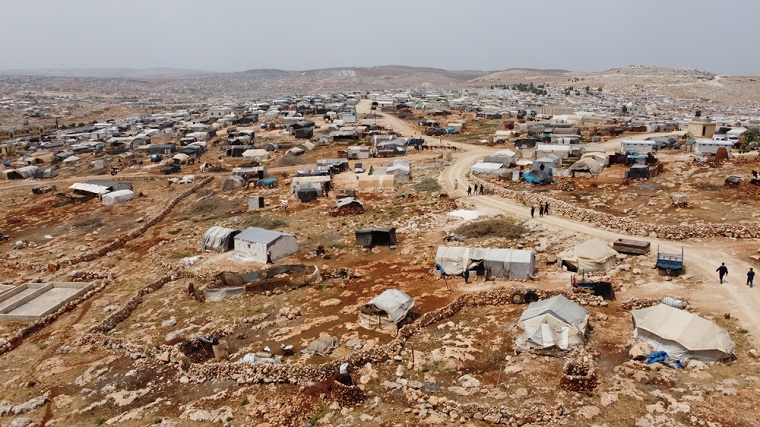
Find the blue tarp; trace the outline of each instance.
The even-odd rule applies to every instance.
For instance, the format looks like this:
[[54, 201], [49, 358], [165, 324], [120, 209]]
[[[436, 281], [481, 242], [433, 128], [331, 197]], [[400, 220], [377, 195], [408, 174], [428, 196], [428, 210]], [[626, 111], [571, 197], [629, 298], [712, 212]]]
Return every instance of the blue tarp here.
[[672, 367], [680, 369], [684, 368], [683, 364], [678, 360], [670, 357], [665, 351], [654, 351], [647, 356], [647, 364], [651, 364], [659, 362]]
[[552, 177], [544, 172], [540, 171], [531, 170], [523, 174], [523, 179], [529, 183], [538, 184], [547, 184], [555, 182]]

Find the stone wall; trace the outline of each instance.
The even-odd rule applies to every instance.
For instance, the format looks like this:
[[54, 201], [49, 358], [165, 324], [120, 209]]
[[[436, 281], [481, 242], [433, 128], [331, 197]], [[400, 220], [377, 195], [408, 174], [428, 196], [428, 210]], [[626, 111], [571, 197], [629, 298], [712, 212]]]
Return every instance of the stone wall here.
[[760, 236], [760, 227], [756, 226], [752, 227], [743, 225], [719, 223], [698, 225], [667, 225], [643, 222], [637, 220], [579, 207], [563, 201], [554, 199], [541, 194], [525, 191], [517, 191], [503, 188], [489, 182], [473, 177], [471, 182], [484, 185], [490, 194], [520, 202], [527, 206], [535, 205], [548, 202], [551, 215], [561, 216], [577, 221], [589, 223], [601, 228], [612, 230], [626, 234], [673, 240], [681, 240], [691, 238], [724, 237], [748, 239]]

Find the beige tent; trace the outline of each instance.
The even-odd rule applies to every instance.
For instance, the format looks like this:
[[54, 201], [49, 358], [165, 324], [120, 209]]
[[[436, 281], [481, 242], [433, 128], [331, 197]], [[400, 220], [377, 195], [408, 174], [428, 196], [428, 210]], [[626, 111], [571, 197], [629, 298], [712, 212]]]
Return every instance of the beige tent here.
[[570, 248], [557, 255], [559, 266], [566, 266], [569, 271], [588, 271], [607, 270], [617, 263], [617, 252], [604, 242], [598, 239], [592, 239]]
[[562, 350], [567, 350], [579, 345], [583, 344], [589, 316], [587, 311], [561, 294], [548, 299], [531, 303], [518, 319], [518, 326], [523, 332], [518, 336], [516, 343], [519, 347], [537, 349], [545, 349], [556, 347]]
[[662, 303], [654, 306], [631, 311], [634, 324], [634, 336], [650, 345], [657, 350], [662, 350], [673, 356], [709, 361], [714, 361], [729, 358], [734, 351], [735, 343], [730, 337], [727, 331], [713, 322], [688, 312]]
[[396, 334], [399, 325], [406, 317], [409, 311], [415, 304], [413, 299], [404, 292], [397, 289], [388, 289], [365, 305], [360, 309], [358, 320], [359, 324], [368, 329], [377, 330]]
[[376, 175], [361, 176], [359, 177], [358, 188], [359, 190], [372, 191], [378, 191], [393, 190], [395, 187], [395, 175]]

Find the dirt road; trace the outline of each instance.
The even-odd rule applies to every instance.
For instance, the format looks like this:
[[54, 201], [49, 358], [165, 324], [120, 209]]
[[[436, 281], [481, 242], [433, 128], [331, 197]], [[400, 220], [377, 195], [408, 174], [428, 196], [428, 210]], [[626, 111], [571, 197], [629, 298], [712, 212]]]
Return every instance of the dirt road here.
[[[738, 318], [739, 324], [751, 334], [750, 338], [757, 346], [760, 335], [760, 287], [750, 288], [745, 285], [747, 272], [751, 266], [733, 257], [739, 250], [755, 250], [757, 245], [750, 241], [725, 245], [725, 239], [712, 239], [708, 241], [692, 242], [671, 241], [659, 239], [645, 239], [651, 242], [653, 250], [659, 245], [663, 252], [680, 252], [682, 245], [685, 252], [685, 265], [687, 273], [704, 281], [704, 285], [693, 290], [689, 288], [685, 289], [682, 296], [690, 300], [695, 306], [719, 313], [729, 312], [733, 317]], [[462, 144], [463, 150], [454, 155], [454, 164], [442, 173], [442, 179], [448, 191], [455, 195], [465, 197], [485, 214], [505, 213], [518, 218], [526, 218], [530, 217], [529, 208], [511, 200], [487, 195], [467, 197], [465, 191], [468, 184], [466, 176], [470, 166], [498, 148]], [[540, 223], [549, 228], [562, 229], [581, 233], [608, 241], [612, 241], [618, 238], [640, 238], [598, 228], [589, 224], [551, 215], [528, 220]], [[729, 269], [729, 277], [720, 285], [715, 270], [722, 262], [726, 262]], [[458, 191], [453, 189], [453, 179], [458, 179], [460, 184]]]

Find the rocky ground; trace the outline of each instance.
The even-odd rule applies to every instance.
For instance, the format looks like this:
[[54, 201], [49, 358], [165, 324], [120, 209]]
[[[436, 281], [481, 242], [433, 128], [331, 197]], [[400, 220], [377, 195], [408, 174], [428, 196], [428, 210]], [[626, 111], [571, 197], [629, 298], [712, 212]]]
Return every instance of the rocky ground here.
[[[623, 185], [612, 170], [597, 183], [580, 180], [576, 190], [528, 189], [531, 197], [556, 199], [556, 212], [541, 221], [512, 213], [513, 195], [526, 189], [488, 181], [488, 194], [470, 198], [452, 189], [446, 173], [470, 161], [483, 147], [467, 146], [449, 162], [439, 151], [411, 155], [413, 180], [391, 192], [358, 194], [367, 209], [359, 215], [334, 216], [334, 196], [306, 205], [293, 200], [285, 211], [278, 200], [289, 197], [289, 185], [272, 160], [272, 171], [284, 185], [273, 189], [219, 190], [224, 174], [203, 174], [192, 168], [196, 182], [182, 187], [142, 166], [121, 171], [117, 179], [130, 179], [142, 197], [107, 209], [94, 200], [79, 204], [60, 204], [57, 195], [31, 195], [31, 183], [1, 183], [0, 192], [9, 203], [0, 224], [13, 239], [0, 245], [0, 272], [5, 283], [20, 284], [33, 280], [96, 282], [96, 289], [37, 323], [1, 323], [0, 425], [295, 425], [465, 425], [728, 426], [755, 425], [760, 419], [752, 405], [760, 395], [757, 343], [743, 313], [724, 316], [733, 302], [716, 300], [715, 280], [687, 260], [687, 273], [676, 277], [663, 276], [654, 267], [655, 255], [619, 256], [619, 264], [604, 275], [615, 284], [617, 300], [609, 301], [570, 292], [570, 274], [556, 266], [556, 253], [590, 238], [588, 232], [552, 222], [588, 210], [633, 221], [686, 227], [706, 222], [738, 222], [750, 227], [754, 204], [732, 195], [733, 207], [722, 216], [713, 215], [720, 205], [712, 196], [728, 191], [712, 187], [728, 170], [706, 170], [675, 161], [665, 169], [680, 177], [675, 184], [682, 192], [687, 185], [693, 210], [672, 210], [667, 204], [667, 177], [642, 184]], [[736, 360], [723, 364], [690, 363], [683, 371], [633, 360], [649, 351], [633, 340], [630, 307], [655, 302], [666, 295], [688, 300], [692, 311], [719, 323], [737, 343]], [[447, 213], [455, 208], [477, 210], [484, 216], [512, 217], [525, 231], [513, 239], [485, 236], [451, 244], [532, 249], [537, 254], [538, 278], [529, 282], [441, 279], [432, 273], [435, 253], [444, 236], [466, 222]], [[265, 266], [226, 255], [198, 251], [204, 233], [212, 224], [232, 227], [267, 226], [296, 234], [301, 250], [279, 264], [302, 264], [317, 268], [302, 274], [281, 274], [237, 298], [218, 302], [201, 301], [187, 291], [214, 285], [218, 272], [258, 272]], [[521, 352], [515, 347], [516, 321], [525, 306], [508, 303], [512, 290], [525, 287], [536, 288], [542, 296], [564, 293], [591, 311], [591, 327], [584, 350], [563, 357]], [[418, 317], [395, 336], [367, 330], [357, 324], [358, 307], [388, 288], [399, 288], [415, 299]], [[354, 231], [363, 226], [396, 227], [399, 242], [395, 247], [355, 248]], [[339, 344], [327, 355], [300, 352], [319, 337]], [[249, 352], [281, 360], [281, 365], [234, 363]], [[356, 387], [347, 387], [333, 380], [341, 363], [347, 363]], [[754, 236], [710, 240], [743, 248], [757, 244]], [[336, 175], [337, 189], [352, 189], [356, 179], [352, 171]], [[337, 156], [337, 147], [322, 147], [306, 156], [306, 161]], [[250, 195], [264, 195], [267, 204], [262, 211], [247, 211]], [[60, 188], [86, 172], [83, 168], [62, 178]], [[29, 246], [14, 250], [12, 240], [28, 240]], [[481, 205], [489, 200], [500, 204], [500, 211]], [[441, 188], [421, 185], [432, 177]], [[689, 215], [671, 223], [669, 218], [681, 212]], [[693, 236], [684, 236], [687, 245], [699, 244]], [[293, 355], [281, 350], [281, 345], [293, 345]], [[635, 191], [645, 202], [620, 191]], [[218, 339], [215, 347], [203, 343], [205, 339]], [[602, 227], [619, 230], [619, 224], [609, 223]], [[326, 254], [313, 252], [321, 244]]]

